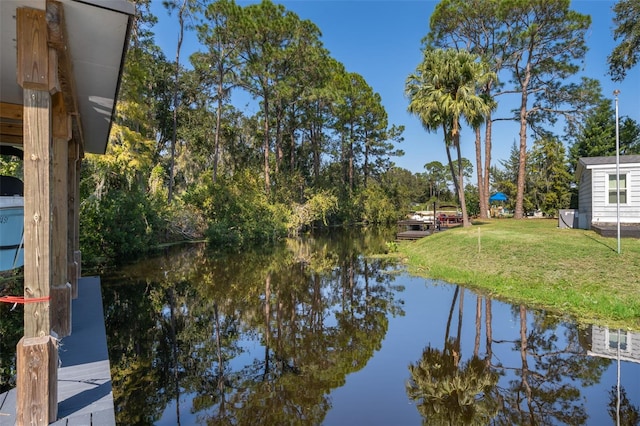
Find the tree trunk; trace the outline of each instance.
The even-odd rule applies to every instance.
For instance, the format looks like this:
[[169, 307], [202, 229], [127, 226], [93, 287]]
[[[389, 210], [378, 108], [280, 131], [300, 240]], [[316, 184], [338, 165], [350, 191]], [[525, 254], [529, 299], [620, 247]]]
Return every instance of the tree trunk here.
[[354, 160], [353, 137], [353, 124], [351, 124], [349, 139], [348, 152], [348, 174], [349, 190], [351, 194], [354, 187]]
[[321, 159], [320, 150], [320, 143], [319, 139], [320, 139], [321, 132], [315, 130], [315, 125], [312, 124], [311, 129], [311, 139], [313, 146], [312, 151], [313, 149], [313, 171], [314, 183], [317, 183], [319, 179], [320, 163], [320, 157]]
[[[223, 92], [222, 79], [222, 74], [220, 74], [220, 80], [218, 86], [218, 106], [216, 114], [216, 127], [214, 139], [214, 154], [213, 171], [213, 175], [212, 177], [214, 184], [217, 180], [218, 167], [219, 157], [219, 150], [220, 132], [222, 109], [222, 96]], [[218, 72], [221, 72], [220, 68]], [[219, 67], [222, 68], [222, 65]]]
[[454, 187], [456, 195], [460, 194], [459, 193], [459, 188], [458, 190], [459, 184], [457, 174], [454, 168], [449, 147], [447, 147], [446, 150], [448, 161], [450, 171], [452, 176], [452, 180], [454, 184]]
[[493, 340], [492, 333], [492, 302], [491, 298], [487, 297], [485, 299], [485, 324], [486, 336], [485, 334], [486, 342], [486, 356], [485, 360], [487, 369], [491, 366], [492, 355], [492, 344]]
[[492, 137], [492, 126], [491, 113], [487, 117], [485, 133], [485, 156], [484, 179], [483, 184], [485, 197], [484, 201], [485, 209], [488, 210], [484, 213], [488, 215], [489, 203], [490, 191], [490, 181], [491, 159]]
[[179, 26], [179, 35], [176, 50], [175, 69], [173, 95], [173, 124], [171, 145], [170, 152], [170, 163], [168, 197], [168, 204], [172, 204], [173, 193], [174, 189], [175, 149], [177, 141], [177, 130], [178, 98], [178, 90], [180, 65], [179, 60], [184, 31], [184, 14], [187, 4], [187, 0], [184, 0], [178, 12]]
[[275, 155], [275, 168], [276, 180], [279, 174], [282, 162], [284, 156], [282, 146], [282, 120], [281, 113], [282, 115], [281, 101], [276, 102], [275, 125], [275, 145], [274, 149]]
[[487, 218], [487, 198], [485, 195], [484, 180], [483, 176], [482, 155], [482, 147], [480, 129], [479, 127], [475, 129], [475, 142], [476, 164], [477, 172], [478, 192], [479, 202], [480, 218]]
[[528, 64], [525, 71], [525, 76], [521, 86], [522, 87], [521, 91], [520, 120], [520, 130], [519, 134], [520, 138], [519, 155], [519, 163], [517, 185], [517, 190], [516, 203], [514, 215], [514, 219], [522, 219], [524, 216], [524, 197], [525, 187], [526, 165], [526, 156], [527, 140], [526, 136], [527, 124], [527, 111], [528, 89], [528, 84], [531, 78], [530, 64]]
[[263, 145], [264, 153], [264, 168], [265, 188], [265, 192], [268, 196], [270, 193], [270, 177], [269, 156], [270, 152], [269, 135], [269, 102], [268, 95], [265, 94], [264, 99], [264, 141]]
[[527, 94], [523, 90], [522, 101], [520, 111], [520, 135], [519, 154], [516, 204], [515, 208], [514, 217], [516, 219], [522, 219], [524, 216], [524, 197], [525, 187], [527, 143], [526, 132], [527, 127], [526, 118], [526, 106]]
[[479, 353], [481, 333], [482, 304], [482, 298], [480, 295], [476, 295], [476, 308], [475, 327], [475, 331], [474, 348], [473, 353], [474, 357], [478, 357]]
[[321, 151], [322, 125], [318, 123], [315, 117], [319, 116], [322, 109], [322, 103], [323, 102], [319, 101], [314, 104], [315, 112], [316, 113], [312, 119], [309, 127], [310, 131], [310, 139], [312, 144], [313, 158], [313, 171], [314, 183], [318, 182], [320, 171]]
[[368, 135], [365, 141], [364, 159], [363, 170], [363, 187], [365, 188], [367, 187], [369, 162], [369, 152]]
[[459, 132], [454, 136], [455, 140], [454, 144], [456, 146], [458, 165], [458, 195], [461, 206], [463, 223], [463, 227], [467, 227], [471, 225], [468, 216], [464, 191], [464, 185], [462, 167], [462, 159], [459, 141]]
[[447, 348], [448, 340], [450, 334], [450, 330], [454, 311], [457, 298], [460, 291], [460, 287], [461, 286], [457, 285], [456, 286], [451, 304], [447, 321], [446, 327], [445, 329], [444, 344], [443, 348]]
[[[452, 176], [453, 184], [454, 182], [455, 193], [458, 194], [459, 192], [458, 187], [459, 183], [457, 178], [457, 174], [454, 169], [450, 151], [450, 147], [451, 146], [447, 145], [446, 146], [445, 145], [448, 162], [449, 168]], [[443, 125], [443, 134], [447, 132], [446, 126]], [[446, 144], [446, 140], [445, 143]]]
[[531, 373], [528, 367], [527, 353], [528, 349], [526, 313], [526, 308], [524, 305], [520, 305], [519, 314], [520, 312], [520, 351], [522, 366], [521, 370], [522, 384], [526, 400], [524, 404], [528, 409], [530, 424], [536, 424], [536, 420], [534, 417], [534, 409], [533, 392], [530, 385], [529, 378]]

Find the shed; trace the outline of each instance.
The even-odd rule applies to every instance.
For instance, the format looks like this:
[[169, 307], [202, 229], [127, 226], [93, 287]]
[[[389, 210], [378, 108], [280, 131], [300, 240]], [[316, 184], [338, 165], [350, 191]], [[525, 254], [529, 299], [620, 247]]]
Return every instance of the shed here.
[[[578, 199], [578, 226], [582, 229], [591, 229], [597, 226], [604, 226], [617, 223], [617, 189], [616, 156], [607, 156], [605, 157], [585, 157], [579, 159], [576, 175], [579, 190]], [[626, 225], [640, 225], [640, 155], [620, 155], [619, 160], [620, 186], [620, 223]]]
[[125, 0], [0, 0], [0, 145], [16, 147], [24, 151], [24, 336], [17, 346], [17, 424], [49, 424], [57, 417], [57, 338], [71, 335], [71, 299], [77, 296], [77, 281], [80, 274], [79, 225], [79, 181], [81, 160], [85, 152], [104, 154], [110, 132], [134, 10], [133, 5]]

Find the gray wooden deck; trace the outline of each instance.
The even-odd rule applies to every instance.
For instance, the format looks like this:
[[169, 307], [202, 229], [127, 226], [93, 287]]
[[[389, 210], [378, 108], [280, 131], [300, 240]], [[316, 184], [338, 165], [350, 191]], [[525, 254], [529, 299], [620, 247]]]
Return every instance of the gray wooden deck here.
[[[604, 237], [613, 238], [617, 237], [617, 223], [592, 223], [591, 226], [598, 234]], [[621, 224], [620, 231], [621, 237], [628, 238], [640, 238], [640, 224]]]
[[[58, 420], [52, 425], [82, 425], [115, 426], [114, 407], [103, 310], [100, 281], [99, 277], [82, 277], [79, 282], [79, 296], [72, 304], [72, 334], [60, 341], [59, 354], [61, 365], [58, 371]], [[16, 412], [15, 389], [0, 395], [0, 425], [14, 425]]]

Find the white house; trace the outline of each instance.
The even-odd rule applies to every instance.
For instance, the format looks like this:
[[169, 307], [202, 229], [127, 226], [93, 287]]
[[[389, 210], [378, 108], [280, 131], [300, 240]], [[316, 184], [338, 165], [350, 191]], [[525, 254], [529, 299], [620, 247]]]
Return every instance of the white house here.
[[634, 332], [627, 330], [611, 330], [607, 327], [592, 325], [587, 335], [588, 355], [612, 359], [618, 359], [631, 362], [640, 363], [640, 333]]
[[[579, 186], [578, 205], [578, 227], [584, 229], [590, 229], [617, 223], [617, 188], [616, 159], [615, 155], [606, 157], [587, 157], [579, 159], [576, 175]], [[640, 155], [620, 155], [619, 160], [620, 203], [619, 207], [620, 223], [627, 225], [640, 225]]]

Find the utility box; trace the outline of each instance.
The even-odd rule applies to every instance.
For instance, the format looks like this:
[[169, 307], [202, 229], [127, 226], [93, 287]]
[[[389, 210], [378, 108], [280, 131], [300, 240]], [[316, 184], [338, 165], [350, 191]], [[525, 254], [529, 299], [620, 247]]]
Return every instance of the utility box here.
[[578, 228], [578, 209], [559, 209], [559, 221], [558, 225], [560, 229], [567, 228]]

